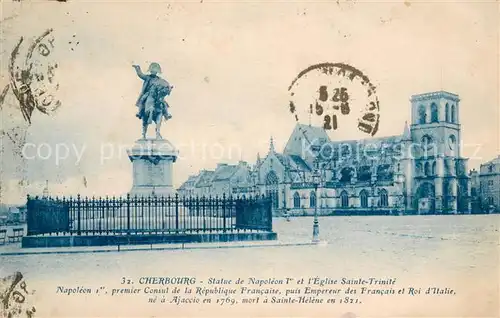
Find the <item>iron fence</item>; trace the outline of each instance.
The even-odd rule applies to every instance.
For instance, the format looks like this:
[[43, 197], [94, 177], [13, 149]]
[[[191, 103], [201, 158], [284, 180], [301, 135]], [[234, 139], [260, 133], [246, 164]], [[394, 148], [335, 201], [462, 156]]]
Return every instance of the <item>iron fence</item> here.
[[28, 223], [28, 235], [39, 235], [43, 234], [54, 235], [122, 235], [189, 233], [229, 232], [252, 231], [272, 231], [272, 211], [270, 198], [257, 196], [248, 198], [220, 196], [222, 197], [181, 197], [177, 194], [173, 196], [139, 197], [134, 196], [118, 197], [93, 198], [79, 196], [66, 198], [28, 197], [27, 207]]

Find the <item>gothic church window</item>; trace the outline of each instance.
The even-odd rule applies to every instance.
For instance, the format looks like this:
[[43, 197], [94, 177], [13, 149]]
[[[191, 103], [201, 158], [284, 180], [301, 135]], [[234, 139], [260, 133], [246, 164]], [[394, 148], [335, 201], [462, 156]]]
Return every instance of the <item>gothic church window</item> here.
[[360, 203], [362, 208], [367, 208], [368, 206], [368, 194], [366, 190], [362, 190], [360, 193]]
[[349, 200], [347, 192], [345, 190], [343, 191], [342, 192], [340, 196], [341, 198], [341, 207], [344, 208], [348, 208]]
[[421, 176], [424, 173], [422, 164], [419, 161], [416, 165], [416, 171], [417, 175]]
[[456, 118], [456, 110], [455, 105], [452, 105], [451, 110], [451, 121], [452, 123], [456, 123], [457, 119]]
[[343, 144], [341, 150], [341, 157], [344, 158], [348, 159], [352, 156], [353, 152], [350, 145], [348, 144]]
[[424, 166], [424, 172], [425, 176], [430, 176], [431, 174], [431, 170], [430, 163], [428, 162], [426, 162]]
[[337, 179], [337, 171], [333, 169], [331, 170], [331, 174], [332, 178], [331, 176], [331, 181], [336, 181]]
[[449, 104], [447, 103], [445, 107], [445, 120], [446, 122], [450, 122], [450, 113]]
[[358, 176], [358, 180], [361, 181], [370, 181], [371, 179], [371, 167], [369, 166], [361, 166], [359, 169]]
[[316, 197], [316, 195], [314, 191], [311, 191], [310, 196], [310, 207], [316, 207], [317, 202]]
[[448, 145], [450, 149], [450, 150], [454, 151], [455, 150], [456, 142], [456, 137], [454, 135], [450, 135], [448, 139]]
[[436, 162], [434, 161], [432, 165], [432, 175], [436, 175]]
[[426, 107], [424, 105], [420, 105], [419, 110], [419, 124], [425, 124], [426, 122]]
[[477, 196], [477, 189], [473, 187], [472, 189], [471, 187], [471, 196]]
[[431, 106], [431, 123], [435, 123], [439, 121], [438, 114], [438, 108], [436, 104], [434, 103], [432, 103]]
[[293, 196], [294, 209], [295, 208], [300, 208], [301, 199], [299, 193], [297, 192], [295, 192]]
[[270, 198], [271, 198], [272, 205], [274, 209], [278, 209], [279, 207], [279, 199], [277, 186], [278, 186], [279, 181], [278, 177], [274, 171], [275, 170], [270, 170], [266, 176], [266, 195]]
[[380, 198], [380, 206], [383, 207], [388, 207], [388, 195], [387, 190], [383, 189], [381, 189], [379, 194]]
[[278, 184], [279, 182], [279, 180], [275, 172], [273, 171], [271, 171], [267, 174], [266, 179], [266, 183], [267, 185], [271, 185]]
[[390, 164], [385, 164], [377, 167], [377, 179], [380, 181], [389, 181], [393, 179], [393, 173]]
[[348, 167], [341, 169], [341, 176], [340, 181], [343, 182], [350, 182], [353, 175], [353, 168]]

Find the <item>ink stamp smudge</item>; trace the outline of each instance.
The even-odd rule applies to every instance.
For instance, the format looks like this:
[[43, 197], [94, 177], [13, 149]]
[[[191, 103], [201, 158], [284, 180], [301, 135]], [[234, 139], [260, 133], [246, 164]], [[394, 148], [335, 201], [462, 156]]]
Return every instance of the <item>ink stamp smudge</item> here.
[[22, 274], [23, 273], [17, 272], [14, 274], [0, 279], [0, 312], [2, 317], [26, 317], [30, 318], [35, 316], [36, 309], [29, 301], [34, 292], [29, 290]]
[[[55, 80], [55, 71], [58, 67], [58, 63], [54, 61], [52, 54], [54, 49], [54, 38], [52, 35], [52, 29], [48, 29], [40, 36], [35, 39], [27, 49], [26, 59], [23, 60], [20, 53], [25, 39], [22, 36], [12, 51], [9, 65], [10, 81], [10, 88], [18, 101], [21, 112], [25, 120], [29, 123], [31, 123], [32, 114], [35, 108], [45, 114], [51, 114], [59, 108], [62, 102], [55, 97], [55, 92], [59, 89], [59, 85]], [[8, 88], [3, 89], [8, 91]]]
[[[28, 128], [31, 124], [33, 113], [35, 109], [44, 114], [51, 115], [61, 106], [61, 101], [56, 98], [59, 86], [55, 76], [56, 71], [59, 66], [56, 60], [53, 31], [49, 28], [30, 42], [21, 36], [9, 55], [10, 59], [8, 65], [9, 83], [0, 89], [0, 110], [3, 116], [11, 120], [4, 120], [4, 125], [0, 132], [0, 137], [2, 144], [0, 151], [0, 156], [4, 155], [5, 146], [2, 139], [6, 136], [12, 145], [13, 156], [21, 158], [21, 163], [15, 169], [22, 177], [21, 183], [25, 182], [25, 159], [21, 151], [24, 147]], [[2, 173], [3, 169], [0, 173], [0, 202], [3, 197]]]
[[296, 121], [299, 122], [300, 113], [307, 113], [310, 119], [314, 116], [319, 117], [323, 128], [328, 131], [333, 131], [341, 128], [340, 118], [348, 116], [357, 116], [357, 130], [374, 137], [379, 127], [380, 113], [379, 101], [376, 92], [376, 87], [371, 83], [369, 78], [359, 70], [349, 65], [342, 63], [321, 63], [309, 67], [300, 72], [292, 82], [288, 89], [290, 95], [289, 110], [294, 116]]

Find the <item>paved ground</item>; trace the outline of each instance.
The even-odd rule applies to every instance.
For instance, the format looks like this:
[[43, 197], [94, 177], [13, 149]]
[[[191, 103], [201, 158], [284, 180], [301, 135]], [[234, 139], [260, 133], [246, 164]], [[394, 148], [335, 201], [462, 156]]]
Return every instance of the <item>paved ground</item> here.
[[[410, 317], [499, 317], [499, 215], [481, 216], [416, 216], [394, 217], [320, 217], [321, 238], [326, 242], [318, 245], [290, 245], [310, 242], [312, 231], [312, 218], [294, 218], [290, 223], [278, 218], [273, 225], [281, 239], [273, 245], [249, 248], [209, 248], [205, 246], [189, 249], [127, 251], [98, 253], [19, 255], [0, 255], [0, 273], [2, 277], [19, 270], [24, 274], [27, 282], [36, 292], [33, 302], [37, 305], [37, 317], [60, 316], [169, 316], [198, 317], [269, 316], [338, 317], [348, 311], [360, 316]], [[93, 288], [104, 286], [109, 289], [124, 287], [120, 283], [123, 277], [136, 281], [143, 276], [192, 276], [200, 280], [211, 278], [236, 278], [335, 277], [357, 278], [361, 277], [396, 278], [396, 287], [447, 287], [456, 290], [456, 296], [375, 296], [362, 298], [362, 304], [243, 305], [221, 306], [148, 304], [146, 298], [126, 296], [100, 297], [82, 295], [74, 296], [55, 294], [58, 286], [70, 287], [87, 286]]]

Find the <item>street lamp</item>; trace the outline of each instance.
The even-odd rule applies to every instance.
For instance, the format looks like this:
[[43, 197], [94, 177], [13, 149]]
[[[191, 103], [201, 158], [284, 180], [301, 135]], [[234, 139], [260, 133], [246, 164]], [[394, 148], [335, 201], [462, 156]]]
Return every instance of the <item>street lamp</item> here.
[[318, 243], [319, 241], [319, 231], [318, 210], [318, 199], [317, 190], [319, 185], [321, 181], [321, 174], [319, 170], [318, 164], [318, 160], [316, 158], [316, 163], [314, 171], [312, 176], [314, 188], [315, 200], [314, 212], [313, 233], [313, 237], [312, 242], [314, 243]]

